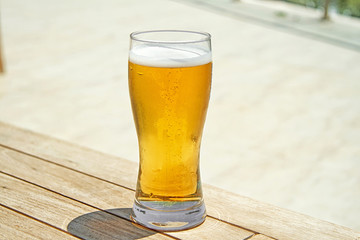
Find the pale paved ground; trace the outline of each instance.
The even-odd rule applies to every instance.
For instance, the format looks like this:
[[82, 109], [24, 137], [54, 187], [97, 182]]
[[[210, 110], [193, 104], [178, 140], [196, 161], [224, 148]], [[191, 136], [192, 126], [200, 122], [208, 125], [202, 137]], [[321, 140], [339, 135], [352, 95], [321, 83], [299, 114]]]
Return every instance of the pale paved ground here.
[[2, 0], [1, 5], [2, 34], [7, 73], [0, 77], [0, 120], [132, 160], [137, 162], [137, 141], [129, 101], [127, 81], [127, 52], [129, 43], [128, 34], [136, 30], [173, 28], [209, 31], [213, 37], [214, 67], [212, 94], [203, 140], [201, 161], [203, 181], [257, 199], [359, 230], [360, 222], [360, 52], [282, 30], [204, 8], [199, 5], [166, 0], [138, 1], [65, 0], [61, 1], [35, 0]]

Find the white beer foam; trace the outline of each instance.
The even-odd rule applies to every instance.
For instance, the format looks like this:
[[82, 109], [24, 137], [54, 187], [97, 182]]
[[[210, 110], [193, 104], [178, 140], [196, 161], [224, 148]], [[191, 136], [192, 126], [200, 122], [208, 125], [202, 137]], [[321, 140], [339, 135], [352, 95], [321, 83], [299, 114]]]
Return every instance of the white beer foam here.
[[140, 45], [132, 48], [129, 54], [129, 58], [130, 62], [135, 63], [141, 65], [155, 67], [188, 67], [202, 65], [211, 62], [211, 52], [207, 52], [200, 48], [188, 47], [183, 46], [180, 48], [173, 46]]

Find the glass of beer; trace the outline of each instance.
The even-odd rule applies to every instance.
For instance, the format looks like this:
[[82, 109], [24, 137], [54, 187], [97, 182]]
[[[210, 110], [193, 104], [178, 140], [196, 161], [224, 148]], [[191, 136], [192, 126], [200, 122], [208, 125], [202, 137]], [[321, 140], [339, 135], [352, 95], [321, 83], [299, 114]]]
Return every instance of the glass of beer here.
[[210, 95], [212, 71], [211, 37], [209, 33], [173, 30], [159, 30], [153, 31], [135, 32], [131, 34], [128, 69], [130, 98], [138, 139], [140, 160], [135, 199], [131, 215], [132, 221], [149, 228], [164, 231], [176, 231], [191, 228], [200, 224], [205, 220], [206, 212], [203, 198], [199, 167], [199, 156], [202, 134]]

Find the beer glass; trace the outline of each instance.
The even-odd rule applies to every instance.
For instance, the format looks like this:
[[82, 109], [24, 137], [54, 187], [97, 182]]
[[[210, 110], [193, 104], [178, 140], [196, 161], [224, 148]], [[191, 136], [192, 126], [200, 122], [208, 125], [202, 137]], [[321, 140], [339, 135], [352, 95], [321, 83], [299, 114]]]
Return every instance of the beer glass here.
[[166, 30], [135, 32], [131, 34], [128, 69], [130, 98], [138, 139], [140, 161], [135, 199], [131, 216], [133, 221], [149, 228], [164, 231], [175, 231], [191, 228], [200, 224], [205, 220], [206, 214], [202, 191], [199, 167], [199, 155], [202, 133], [209, 101], [212, 72], [211, 41], [209, 33], [188, 31]]

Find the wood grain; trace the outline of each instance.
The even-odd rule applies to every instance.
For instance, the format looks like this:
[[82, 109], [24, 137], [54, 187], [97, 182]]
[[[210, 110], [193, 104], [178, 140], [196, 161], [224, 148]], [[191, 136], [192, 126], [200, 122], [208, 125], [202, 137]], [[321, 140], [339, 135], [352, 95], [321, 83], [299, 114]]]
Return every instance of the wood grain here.
[[10, 147], [13, 147], [20, 151], [43, 158], [70, 168], [85, 172], [89, 174], [112, 182], [117, 183], [132, 189], [135, 189], [137, 176], [137, 164], [128, 160], [103, 153], [98, 152], [88, 148], [49, 137], [26, 130], [25, 130], [0, 122], [0, 144]]
[[23, 181], [14, 178], [4, 174], [0, 174], [0, 189], [1, 203], [4, 205], [47, 223], [53, 226], [69, 232], [78, 237], [88, 239], [120, 239], [134, 239], [138, 238], [155, 239], [172, 239], [153, 231], [136, 227], [128, 221], [120, 218], [113, 215], [93, 208], [75, 201], [68, 198]]
[[204, 194], [206, 197], [207, 208], [209, 213], [219, 212], [223, 218], [227, 221], [259, 233], [278, 239], [315, 239], [313, 240], [321, 239], [334, 240], [343, 239], [354, 240], [360, 238], [360, 233], [354, 230], [321, 220], [313, 218], [309, 216], [284, 209], [229, 192], [212, 186], [204, 186]]
[[261, 234], [257, 234], [248, 239], [251, 240], [274, 240], [274, 238], [271, 238], [267, 236]]
[[[1, 157], [0, 168], [2, 171], [59, 193], [63, 195], [119, 216], [130, 221], [129, 215], [129, 211], [132, 206], [134, 198], [134, 191], [79, 173], [52, 163], [28, 156], [12, 150], [0, 146], [0, 159]], [[209, 217], [202, 225], [196, 228], [185, 231], [168, 233], [171, 236], [183, 239], [192, 239], [196, 236], [202, 239], [217, 239], [222, 237], [224, 232], [226, 232], [235, 239], [245, 239], [253, 235], [254, 233]], [[126, 210], [121, 212], [119, 209]], [[16, 161], [16, 165], [12, 164]]]
[[[277, 207], [219, 189], [208, 185], [204, 185], [204, 193], [208, 214], [213, 217], [250, 230], [259, 233], [279, 239], [347, 239], [351, 240], [360, 239], [360, 233], [350, 229]], [[37, 134], [5, 124], [0, 124], [0, 144], [8, 147], [17, 149], [28, 154], [38, 156], [47, 160], [82, 172], [110, 182], [134, 189], [135, 181], [137, 173], [137, 167], [134, 163], [112, 156], [94, 151], [38, 134]]]
[[0, 207], [0, 224], [1, 228], [0, 235], [0, 239], [68, 239], [70, 240], [81, 239], [76, 237], [45, 224], [21, 214], [1, 206]]

